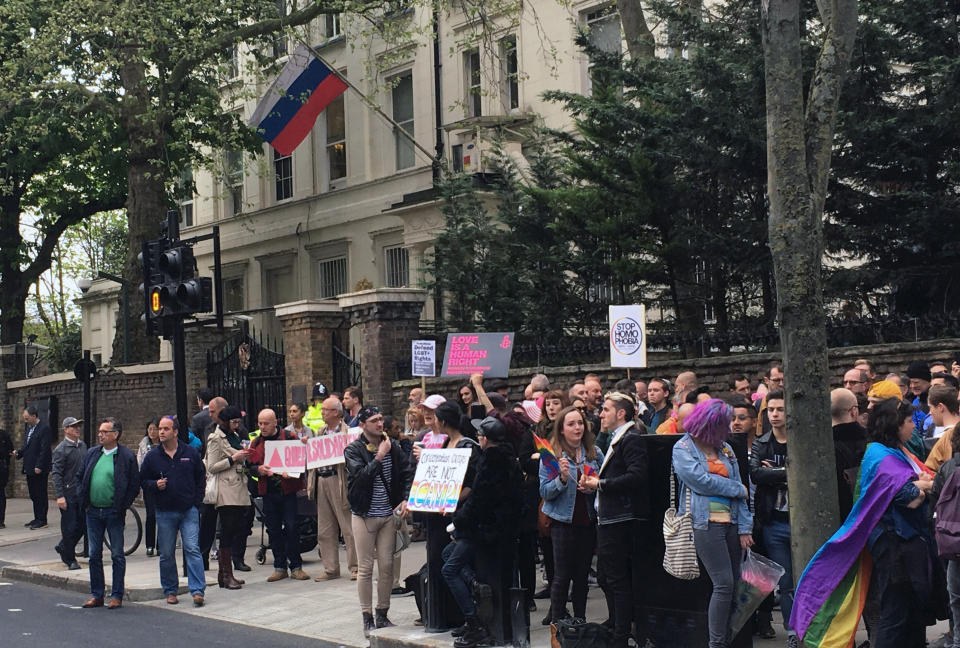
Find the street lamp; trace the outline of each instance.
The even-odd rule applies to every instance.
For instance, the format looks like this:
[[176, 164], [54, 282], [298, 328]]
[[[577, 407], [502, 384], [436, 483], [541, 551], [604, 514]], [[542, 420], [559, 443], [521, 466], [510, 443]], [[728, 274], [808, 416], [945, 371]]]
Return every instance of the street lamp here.
[[129, 303], [128, 298], [129, 282], [124, 278], [101, 270], [97, 272], [97, 278], [107, 279], [115, 282], [121, 284], [121, 302], [122, 316], [123, 338], [123, 364], [129, 364]]

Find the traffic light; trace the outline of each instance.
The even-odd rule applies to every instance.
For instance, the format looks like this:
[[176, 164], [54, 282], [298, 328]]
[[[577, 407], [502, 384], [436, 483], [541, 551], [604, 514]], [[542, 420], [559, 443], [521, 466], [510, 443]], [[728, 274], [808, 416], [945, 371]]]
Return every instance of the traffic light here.
[[160, 288], [155, 298], [162, 310], [164, 316], [169, 315], [183, 316], [213, 311], [212, 290], [212, 279], [204, 277], [198, 277], [196, 261], [191, 246], [182, 245], [164, 250], [159, 256], [158, 267], [162, 276]]
[[144, 299], [144, 319], [147, 329], [147, 333], [151, 335], [159, 335], [163, 334], [162, 320], [163, 310], [160, 298], [160, 292], [163, 281], [163, 276], [159, 268], [160, 258], [167, 243], [165, 238], [145, 241], [142, 246], [142, 252], [137, 256], [141, 264], [143, 281], [138, 288]]

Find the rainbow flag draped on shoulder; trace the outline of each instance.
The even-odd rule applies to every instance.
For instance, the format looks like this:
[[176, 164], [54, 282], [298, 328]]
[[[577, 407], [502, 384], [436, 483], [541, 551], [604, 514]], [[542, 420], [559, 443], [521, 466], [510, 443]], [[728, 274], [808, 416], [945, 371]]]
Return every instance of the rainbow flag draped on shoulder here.
[[870, 535], [897, 493], [905, 483], [916, 478], [916, 473], [907, 456], [900, 450], [891, 448], [879, 443], [872, 443], [867, 447], [855, 489], [856, 501], [844, 524], [818, 551], [806, 567], [797, 586], [790, 621], [791, 626], [799, 635], [806, 646], [813, 648], [847, 648], [852, 646], [868, 590], [872, 565], [867, 543]]

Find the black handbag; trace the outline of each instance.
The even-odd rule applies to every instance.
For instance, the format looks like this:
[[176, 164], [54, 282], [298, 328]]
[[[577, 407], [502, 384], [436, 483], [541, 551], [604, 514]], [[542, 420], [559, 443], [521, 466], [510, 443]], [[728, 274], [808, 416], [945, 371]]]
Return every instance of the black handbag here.
[[574, 623], [572, 619], [567, 618], [553, 623], [552, 632], [552, 642], [556, 648], [608, 648], [611, 644], [613, 633], [609, 628], [601, 624], [593, 623]]

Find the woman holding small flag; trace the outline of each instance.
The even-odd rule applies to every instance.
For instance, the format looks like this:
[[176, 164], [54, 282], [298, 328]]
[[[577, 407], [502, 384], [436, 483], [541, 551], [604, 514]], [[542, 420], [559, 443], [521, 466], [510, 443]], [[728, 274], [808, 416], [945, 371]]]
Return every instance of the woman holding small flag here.
[[687, 491], [690, 495], [690, 510], [693, 516], [694, 540], [697, 555], [711, 579], [713, 590], [708, 609], [709, 648], [722, 648], [726, 646], [733, 593], [740, 576], [741, 552], [753, 545], [752, 531], [753, 519], [747, 503], [747, 489], [741, 481], [737, 458], [727, 441], [734, 409], [720, 399], [710, 399], [697, 405], [684, 420], [685, 435], [673, 447], [673, 468], [681, 483], [679, 506], [681, 514], [687, 512]]
[[575, 620], [585, 621], [589, 569], [595, 548], [597, 516], [594, 504], [595, 490], [584, 485], [584, 477], [596, 475], [603, 461], [603, 454], [594, 446], [594, 438], [583, 412], [573, 407], [566, 407], [556, 415], [552, 433], [549, 443], [537, 435], [535, 441], [540, 452], [539, 489], [544, 500], [543, 511], [551, 520], [550, 530], [553, 547], [554, 573], [551, 585], [551, 607], [547, 616], [552, 622], [567, 617], [566, 602], [571, 579], [573, 583], [572, 601]]
[[855, 490], [856, 501], [844, 524], [818, 551], [806, 567], [798, 584], [790, 622], [806, 646], [817, 648], [852, 644], [869, 589], [879, 597], [879, 623], [871, 634], [874, 648], [923, 648], [925, 644], [925, 615], [931, 587], [933, 541], [927, 524], [926, 498], [932, 487], [932, 477], [920, 462], [902, 447], [913, 434], [912, 405], [898, 399], [889, 399], [872, 407], [868, 424], [869, 444], [864, 456]]

